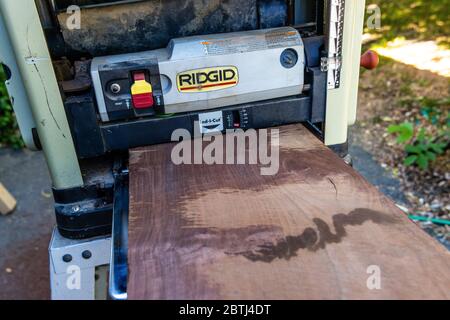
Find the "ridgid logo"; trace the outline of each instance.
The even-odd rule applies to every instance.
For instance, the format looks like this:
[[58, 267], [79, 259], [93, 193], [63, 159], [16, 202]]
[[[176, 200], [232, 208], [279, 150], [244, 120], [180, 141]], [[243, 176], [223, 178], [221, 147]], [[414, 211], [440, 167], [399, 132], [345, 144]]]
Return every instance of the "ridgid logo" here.
[[[262, 176], [275, 175], [279, 172], [279, 129], [262, 129], [257, 131], [253, 129], [245, 131], [241, 129], [235, 130], [226, 130], [226, 134], [203, 135], [199, 132], [192, 137], [191, 133], [185, 129], [176, 129], [172, 135], [172, 141], [179, 142], [172, 150], [171, 157], [172, 162], [176, 165], [200, 165], [204, 164], [209, 165], [242, 165], [246, 164], [251, 165], [261, 165], [260, 172]], [[194, 127], [198, 128], [202, 125], [196, 122]]]
[[182, 92], [205, 92], [219, 90], [233, 87], [237, 85], [239, 81], [238, 69], [233, 66], [229, 66], [225, 67], [216, 67], [192, 70], [180, 73], [177, 76], [178, 91]]

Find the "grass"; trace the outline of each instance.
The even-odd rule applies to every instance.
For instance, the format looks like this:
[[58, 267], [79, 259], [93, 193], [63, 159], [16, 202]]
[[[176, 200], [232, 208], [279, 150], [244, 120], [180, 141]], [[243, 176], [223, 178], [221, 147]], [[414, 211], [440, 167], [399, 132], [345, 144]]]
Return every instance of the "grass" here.
[[373, 34], [379, 37], [377, 41], [380, 46], [399, 37], [403, 37], [407, 39], [428, 40], [435, 40], [441, 45], [450, 48], [450, 25], [448, 21], [450, 14], [450, 0], [397, 0], [393, 1], [379, 0], [372, 0], [367, 2], [368, 5], [373, 4], [377, 5], [381, 10], [381, 30], [371, 30], [366, 28], [365, 32]]

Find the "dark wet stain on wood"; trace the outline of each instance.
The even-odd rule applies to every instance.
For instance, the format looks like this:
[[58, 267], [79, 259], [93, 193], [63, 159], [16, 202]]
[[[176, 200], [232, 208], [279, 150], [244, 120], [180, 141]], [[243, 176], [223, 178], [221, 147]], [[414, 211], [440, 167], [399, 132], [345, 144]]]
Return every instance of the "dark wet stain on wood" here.
[[269, 243], [257, 245], [255, 249], [237, 253], [235, 253], [243, 256], [252, 261], [272, 262], [276, 259], [284, 259], [288, 260], [293, 257], [297, 256], [297, 252], [301, 249], [305, 249], [314, 252], [320, 249], [325, 249], [327, 244], [336, 244], [341, 242], [347, 234], [345, 226], [359, 226], [366, 222], [370, 221], [377, 224], [395, 223], [396, 219], [390, 215], [367, 209], [356, 209], [347, 215], [341, 214], [334, 215], [332, 219], [335, 233], [332, 233], [329, 225], [323, 220], [319, 218], [314, 218], [313, 221], [316, 226], [317, 230], [310, 227], [305, 229], [303, 233], [297, 236], [287, 236], [283, 239], [276, 242], [275, 244]]

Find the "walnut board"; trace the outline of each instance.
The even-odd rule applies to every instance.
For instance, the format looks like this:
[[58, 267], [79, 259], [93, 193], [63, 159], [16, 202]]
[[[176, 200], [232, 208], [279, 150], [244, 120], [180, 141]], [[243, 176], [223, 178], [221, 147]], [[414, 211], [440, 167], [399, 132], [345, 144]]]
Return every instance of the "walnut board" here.
[[[174, 165], [171, 160], [172, 143], [135, 149], [130, 154], [129, 272], [128, 299], [370, 299], [450, 299], [450, 255], [445, 248], [418, 227], [385, 196], [325, 146], [302, 125], [280, 126], [280, 172], [273, 176], [261, 176], [258, 165]], [[379, 270], [380, 282], [375, 281]]]

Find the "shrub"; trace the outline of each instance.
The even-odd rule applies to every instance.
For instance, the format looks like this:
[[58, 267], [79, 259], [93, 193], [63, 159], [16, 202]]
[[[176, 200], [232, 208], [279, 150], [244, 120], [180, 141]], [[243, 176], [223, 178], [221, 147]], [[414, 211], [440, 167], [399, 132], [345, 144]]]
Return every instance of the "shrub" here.
[[24, 146], [23, 140], [22, 140], [14, 114], [6, 89], [4, 85], [5, 78], [3, 69], [0, 65], [0, 146], [6, 146], [16, 148], [16, 149], [21, 148]]
[[396, 142], [404, 146], [405, 156], [403, 163], [406, 166], [418, 166], [421, 170], [425, 170], [429, 168], [430, 163], [434, 162], [439, 155], [443, 155], [446, 151], [450, 137], [450, 132], [449, 128], [450, 120], [450, 116], [448, 111], [449, 99], [437, 100], [423, 98], [419, 101], [421, 105], [420, 112], [420, 117], [416, 118], [414, 123], [406, 122], [399, 124], [390, 125], [387, 130], [389, 134], [396, 135]]

